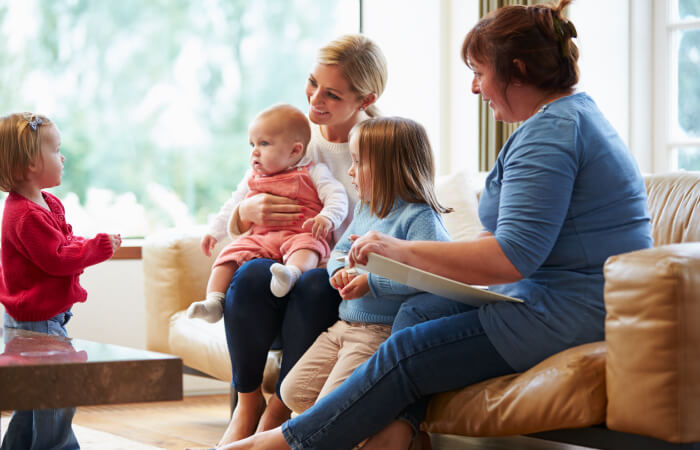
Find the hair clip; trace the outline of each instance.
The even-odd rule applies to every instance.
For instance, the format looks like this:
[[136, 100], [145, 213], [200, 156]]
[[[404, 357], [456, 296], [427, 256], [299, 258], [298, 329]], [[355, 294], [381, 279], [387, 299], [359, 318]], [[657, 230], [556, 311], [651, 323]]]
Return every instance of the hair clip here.
[[562, 58], [566, 58], [570, 56], [569, 43], [569, 39], [577, 37], [577, 31], [572, 22], [563, 20], [563, 19], [557, 17], [553, 17], [553, 28], [558, 41], [559, 41], [561, 54]]
[[42, 125], [43, 121], [40, 117], [36, 116], [35, 116], [33, 120], [29, 121], [28, 120], [28, 125], [35, 131], [36, 131], [38, 126], [41, 125]]

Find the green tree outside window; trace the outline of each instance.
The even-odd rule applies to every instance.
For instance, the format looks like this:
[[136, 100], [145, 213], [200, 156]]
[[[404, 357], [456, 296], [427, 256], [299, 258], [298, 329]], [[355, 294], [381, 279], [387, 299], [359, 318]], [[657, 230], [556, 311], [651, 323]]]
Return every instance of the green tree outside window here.
[[274, 103], [288, 102], [305, 110], [304, 85], [319, 47], [337, 35], [358, 30], [357, 0], [316, 1], [312, 0], [110, 0], [0, 0], [0, 103], [4, 114], [20, 111], [36, 111], [46, 114], [59, 125], [66, 162], [62, 186], [52, 189], [74, 212], [71, 222], [98, 220], [103, 228], [83, 230], [84, 234], [103, 230], [106, 217], [113, 232], [142, 236], [156, 228], [206, 222], [208, 214], [215, 214], [248, 169], [248, 124], [258, 111]]

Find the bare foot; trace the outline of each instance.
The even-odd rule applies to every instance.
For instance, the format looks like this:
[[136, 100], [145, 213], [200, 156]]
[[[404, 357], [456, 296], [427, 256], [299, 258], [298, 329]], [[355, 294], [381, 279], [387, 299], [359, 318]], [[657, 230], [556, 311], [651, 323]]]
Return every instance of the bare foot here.
[[395, 420], [377, 434], [368, 439], [365, 444], [361, 447], [364, 450], [406, 450], [410, 448], [413, 435], [413, 429], [405, 420]]
[[222, 446], [248, 437], [254, 434], [259, 421], [265, 410], [266, 403], [260, 387], [257, 390], [250, 393], [238, 393], [238, 401], [230, 422], [227, 428], [217, 446]]
[[432, 450], [432, 447], [430, 435], [424, 431], [420, 431], [414, 440], [409, 449], [410, 450]]
[[279, 427], [290, 418], [291, 412], [275, 393], [269, 399], [265, 410], [260, 418], [256, 431], [256, 433], [273, 429]]
[[289, 450], [290, 448], [283, 436], [280, 426], [278, 428], [255, 434], [245, 439], [217, 448], [221, 450], [244, 450], [248, 449], [263, 450]]

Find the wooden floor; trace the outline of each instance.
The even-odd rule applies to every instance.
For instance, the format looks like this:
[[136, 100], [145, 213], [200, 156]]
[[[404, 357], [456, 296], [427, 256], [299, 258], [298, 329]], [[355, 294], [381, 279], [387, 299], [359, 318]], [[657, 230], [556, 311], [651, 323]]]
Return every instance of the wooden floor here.
[[[210, 395], [208, 396], [187, 396], [183, 401], [146, 403], [85, 407], [78, 407], [73, 423], [80, 426], [114, 434], [144, 444], [167, 449], [179, 449], [190, 448], [205, 449], [213, 447], [218, 441], [228, 424], [230, 415], [228, 395]], [[495, 438], [471, 438], [442, 435], [434, 435], [432, 441], [434, 450], [579, 450], [585, 448], [576, 446], [544, 441], [522, 436]], [[9, 420], [9, 412], [3, 412], [3, 420]]]
[[143, 403], [87, 407], [78, 407], [73, 423], [78, 425], [107, 432], [146, 444], [167, 449], [208, 448], [215, 446], [229, 422], [230, 412], [228, 395], [212, 395], [210, 396], [187, 396], [183, 401]]

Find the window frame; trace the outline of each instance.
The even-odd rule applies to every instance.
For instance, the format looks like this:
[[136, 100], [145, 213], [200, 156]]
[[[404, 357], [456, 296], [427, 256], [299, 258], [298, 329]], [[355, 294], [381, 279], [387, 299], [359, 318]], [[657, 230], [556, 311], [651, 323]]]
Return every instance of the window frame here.
[[674, 4], [679, 0], [652, 0], [651, 13], [653, 20], [653, 45], [652, 51], [653, 59], [653, 81], [652, 85], [653, 95], [653, 121], [652, 134], [653, 149], [651, 160], [651, 171], [657, 173], [678, 170], [676, 150], [681, 147], [700, 147], [700, 138], [680, 138], [673, 133], [673, 121], [678, 118], [675, 104], [678, 93], [678, 67], [676, 42], [678, 33], [687, 30], [700, 30], [700, 18], [682, 20], [673, 18]]

